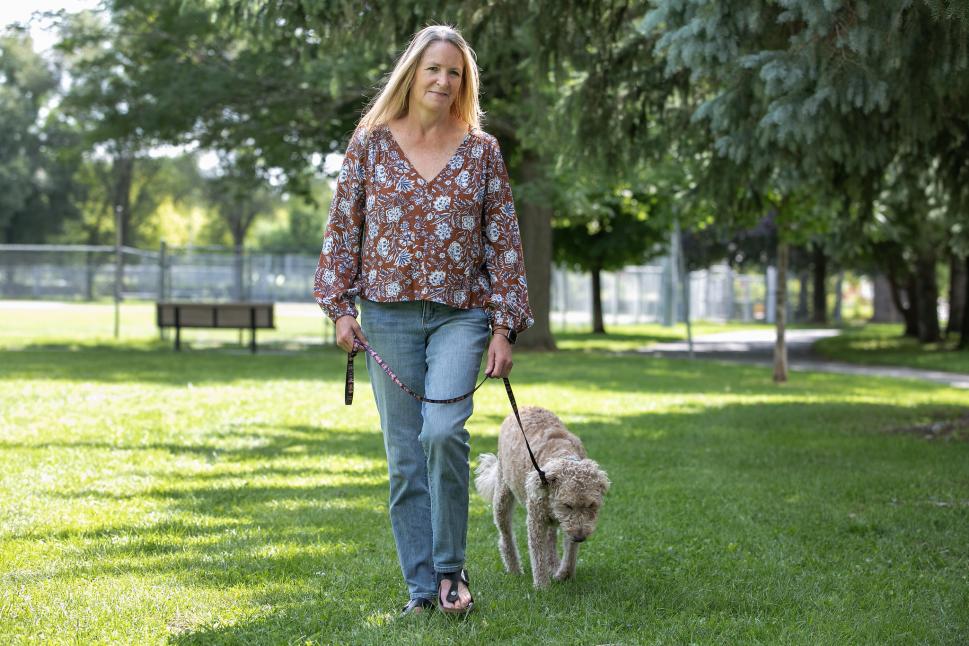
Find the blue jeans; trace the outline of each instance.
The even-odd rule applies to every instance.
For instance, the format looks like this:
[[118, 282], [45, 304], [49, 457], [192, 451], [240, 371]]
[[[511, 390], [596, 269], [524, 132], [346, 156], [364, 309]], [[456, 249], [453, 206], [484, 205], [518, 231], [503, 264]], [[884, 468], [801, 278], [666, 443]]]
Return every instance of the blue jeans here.
[[[456, 572], [464, 566], [468, 519], [470, 435], [464, 427], [473, 410], [471, 398], [452, 404], [424, 404], [413, 399], [392, 382], [368, 354], [367, 365], [381, 421], [388, 464], [390, 492], [389, 511], [400, 564], [411, 598], [434, 598], [436, 594], [436, 573]], [[407, 386], [431, 399], [446, 399], [462, 395], [473, 388], [489, 338], [489, 319], [483, 309], [463, 310], [428, 301], [385, 303], [362, 302], [361, 326], [371, 345]]]

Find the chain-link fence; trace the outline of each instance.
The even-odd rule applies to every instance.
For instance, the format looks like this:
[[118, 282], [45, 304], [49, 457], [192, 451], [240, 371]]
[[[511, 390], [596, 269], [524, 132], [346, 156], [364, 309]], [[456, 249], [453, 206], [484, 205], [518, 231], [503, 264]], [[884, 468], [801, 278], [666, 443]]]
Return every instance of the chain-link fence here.
[[[317, 256], [304, 254], [268, 254], [221, 247], [172, 247], [163, 245], [157, 250], [121, 248], [120, 298], [142, 300], [311, 302]], [[114, 298], [118, 252], [110, 246], [56, 245], [0, 245], [0, 299], [97, 300]], [[664, 260], [657, 263], [602, 274], [602, 307], [607, 321], [616, 324], [683, 321], [683, 295], [671, 263]], [[724, 265], [690, 273], [690, 317], [697, 320], [772, 320], [770, 301], [773, 289], [764, 275], [738, 274]], [[560, 325], [586, 325], [591, 321], [592, 299], [590, 275], [554, 268], [551, 287], [552, 323]]]

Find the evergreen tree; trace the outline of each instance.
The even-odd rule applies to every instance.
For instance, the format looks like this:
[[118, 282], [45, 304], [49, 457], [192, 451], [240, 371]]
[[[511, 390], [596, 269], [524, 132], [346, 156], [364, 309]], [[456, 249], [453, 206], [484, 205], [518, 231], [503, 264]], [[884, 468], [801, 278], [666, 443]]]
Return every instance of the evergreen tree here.
[[[691, 83], [710, 89], [693, 117], [710, 131], [717, 155], [737, 168], [720, 177], [721, 194], [732, 196], [741, 181], [761, 195], [774, 194], [780, 237], [778, 258], [786, 257], [786, 244], [811, 232], [827, 231], [831, 221], [815, 221], [816, 209], [777, 208], [791, 203], [789, 196], [836, 195], [841, 175], [857, 180], [856, 198], [874, 200], [875, 192], [863, 188], [873, 183], [901, 153], [922, 149], [939, 135], [969, 97], [967, 77], [967, 21], [947, 5], [888, 0], [877, 7], [860, 0], [816, 3], [809, 0], [709, 1], [668, 0], [656, 2], [641, 27], [657, 38], [657, 50], [665, 56], [670, 73], [689, 72]], [[861, 205], [856, 212], [869, 215], [875, 210]], [[724, 187], [724, 177], [734, 180]]]

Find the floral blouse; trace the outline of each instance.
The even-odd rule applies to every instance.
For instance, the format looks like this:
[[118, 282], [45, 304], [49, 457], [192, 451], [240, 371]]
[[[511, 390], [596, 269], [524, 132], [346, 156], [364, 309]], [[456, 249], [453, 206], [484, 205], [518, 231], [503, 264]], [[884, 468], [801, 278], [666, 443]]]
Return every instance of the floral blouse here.
[[344, 315], [357, 316], [354, 297], [380, 302], [428, 300], [463, 309], [486, 308], [493, 325], [522, 331], [534, 323], [528, 300], [519, 229], [507, 173], [496, 138], [481, 131], [469, 132], [442, 171], [428, 182], [416, 171], [384, 123], [368, 133], [359, 128], [350, 141], [333, 196], [315, 280], [314, 298], [333, 321]]

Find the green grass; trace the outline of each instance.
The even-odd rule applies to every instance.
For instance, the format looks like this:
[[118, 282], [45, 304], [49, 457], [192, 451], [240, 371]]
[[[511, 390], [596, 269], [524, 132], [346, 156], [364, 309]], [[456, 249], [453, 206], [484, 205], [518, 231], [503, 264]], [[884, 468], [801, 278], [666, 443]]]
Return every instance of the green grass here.
[[828, 359], [864, 364], [898, 366], [952, 372], [969, 373], [969, 351], [955, 351], [956, 339], [946, 343], [921, 344], [915, 339], [902, 336], [903, 326], [895, 324], [869, 324], [862, 327], [846, 328], [840, 336], [821, 340], [814, 347], [815, 351]]
[[[142, 347], [172, 347], [175, 330], [167, 330], [163, 340], [155, 323], [155, 305], [146, 302], [123, 303], [120, 309], [118, 340], [114, 336], [114, 307], [108, 303], [75, 303], [28, 301], [0, 301], [0, 347], [16, 348], [43, 343], [52, 346], [80, 347], [121, 342]], [[301, 304], [277, 304], [275, 311], [276, 330], [258, 330], [257, 340], [260, 347], [270, 349], [297, 349], [331, 342], [333, 326], [314, 303]], [[188, 348], [208, 348], [218, 345], [237, 345], [242, 348], [248, 348], [248, 331], [241, 334], [235, 330], [186, 329], [182, 333], [183, 344]]]
[[[46, 344], [73, 347], [85, 345], [114, 343], [114, 309], [110, 303], [76, 303], [25, 301], [0, 301], [0, 347], [14, 348], [36, 343], [42, 339]], [[607, 335], [593, 335], [587, 326], [553, 326], [559, 348], [567, 350], [608, 351], [636, 351], [656, 342], [685, 340], [687, 334], [685, 325], [665, 326], [658, 324], [614, 325], [606, 325]], [[294, 304], [276, 304], [276, 329], [259, 331], [257, 335], [259, 346], [268, 349], [289, 350], [332, 343], [332, 326], [314, 303]], [[144, 347], [161, 347], [172, 344], [174, 331], [167, 332], [167, 340], [163, 341], [155, 324], [154, 304], [141, 302], [125, 303], [120, 308], [120, 340], [132, 345], [136, 343]], [[244, 347], [248, 342], [248, 332], [244, 333], [241, 344], [239, 332], [232, 330], [185, 329], [182, 341], [190, 348], [208, 348], [235, 344]], [[693, 335], [762, 328], [763, 324], [718, 323], [698, 322], [693, 325]]]
[[[386, 513], [386, 469], [376, 413], [365, 378], [352, 409], [342, 406], [344, 354], [326, 349], [258, 354], [200, 347], [178, 355], [146, 338], [112, 345], [94, 340], [67, 347], [55, 338], [8, 340], [0, 354], [0, 643], [576, 643], [960, 643], [969, 632], [969, 447], [964, 432], [933, 440], [900, 429], [965, 415], [966, 392], [918, 382], [796, 372], [784, 387], [775, 387], [766, 368], [585, 352], [518, 353], [513, 378], [519, 403], [552, 407], [580, 437], [613, 480], [597, 534], [582, 546], [576, 580], [537, 592], [526, 578], [502, 574], [489, 508], [473, 495], [468, 542], [469, 567], [479, 608], [466, 622], [435, 615], [393, 622], [405, 598]], [[489, 383], [476, 397], [476, 412], [469, 423], [474, 455], [495, 449], [497, 425], [508, 411], [502, 387]]]
[[[639, 324], [637, 325], [605, 325], [607, 334], [603, 335], [577, 330], [573, 327], [563, 330], [554, 330], [557, 347], [562, 350], [574, 350], [612, 352], [625, 352], [642, 350], [654, 343], [680, 341], [686, 340], [687, 332], [685, 324], [678, 324], [671, 326], [665, 326], [658, 324]], [[692, 325], [692, 333], [695, 337], [705, 334], [752, 329], [764, 329], [764, 324], [748, 323], [721, 323], [699, 322]]]

